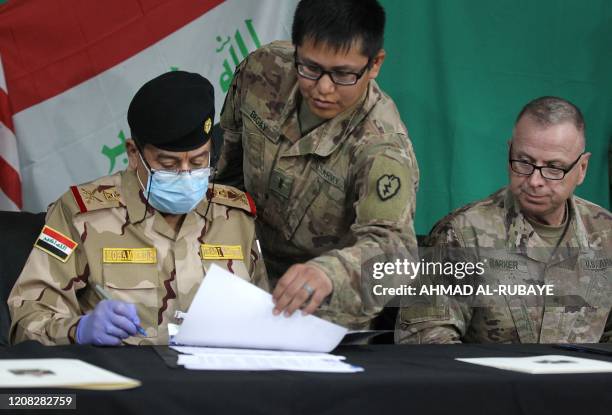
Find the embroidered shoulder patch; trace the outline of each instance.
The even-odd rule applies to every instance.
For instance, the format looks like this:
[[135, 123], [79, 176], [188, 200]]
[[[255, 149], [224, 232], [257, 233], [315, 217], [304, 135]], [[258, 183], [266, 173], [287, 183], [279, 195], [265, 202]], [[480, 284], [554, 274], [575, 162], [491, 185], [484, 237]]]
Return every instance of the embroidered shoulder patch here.
[[96, 187], [89, 185], [83, 185], [79, 186], [71, 186], [70, 189], [73, 196], [78, 206], [81, 213], [102, 208], [115, 207], [120, 204], [120, 194], [115, 186], [101, 185]]
[[228, 206], [242, 209], [254, 216], [256, 212], [255, 204], [250, 195], [233, 187], [215, 184], [214, 188], [214, 192], [212, 195], [212, 202]]
[[389, 199], [398, 193], [401, 186], [401, 182], [399, 178], [392, 174], [386, 174], [379, 177], [377, 181], [377, 190], [379, 198], [384, 201]]
[[74, 241], [63, 234], [46, 225], [45, 225], [39, 236], [34, 244], [35, 247], [43, 251], [65, 263], [68, 259], [78, 244]]

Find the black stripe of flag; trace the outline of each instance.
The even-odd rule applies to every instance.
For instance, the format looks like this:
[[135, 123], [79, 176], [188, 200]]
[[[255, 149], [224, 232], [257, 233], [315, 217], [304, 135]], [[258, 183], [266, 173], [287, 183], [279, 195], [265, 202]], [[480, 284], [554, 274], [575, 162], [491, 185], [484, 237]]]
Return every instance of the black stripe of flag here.
[[67, 258], [68, 254], [60, 250], [54, 246], [40, 239], [38, 239], [35, 244], [37, 246], [55, 255], [63, 260]]

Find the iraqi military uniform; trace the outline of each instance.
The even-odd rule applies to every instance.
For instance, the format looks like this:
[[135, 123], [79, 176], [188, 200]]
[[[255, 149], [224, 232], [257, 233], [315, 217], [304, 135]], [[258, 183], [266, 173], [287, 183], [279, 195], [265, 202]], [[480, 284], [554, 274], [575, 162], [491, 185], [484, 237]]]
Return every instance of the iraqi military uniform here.
[[113, 299], [135, 304], [146, 336], [129, 337], [123, 341], [129, 344], [168, 344], [168, 323], [175, 323], [175, 311], [187, 311], [201, 281], [212, 264], [216, 264], [229, 271], [266, 289], [267, 283], [264, 267], [256, 247], [253, 204], [245, 193], [228, 186], [215, 185], [208, 189], [213, 201], [202, 200], [193, 211], [187, 213], [178, 232], [171, 228], [162, 215], [150, 207], [145, 211], [145, 200], [134, 171], [126, 171], [71, 188], [49, 210], [45, 226], [9, 298], [12, 321], [10, 337], [12, 343], [33, 339], [45, 344], [59, 344], [74, 343], [77, 323], [82, 316], [93, 309], [101, 299], [94, 289], [96, 284], [102, 286]]
[[[465, 295], [465, 291], [418, 301], [406, 298], [412, 304], [399, 311], [396, 330], [396, 342], [408, 343], [496, 342], [501, 343], [586, 343], [612, 340], [611, 294], [612, 264], [612, 216], [609, 211], [575, 196], [569, 200], [567, 222], [564, 234], [556, 248], [549, 248], [521, 212], [509, 189], [502, 189], [485, 199], [456, 210], [435, 225], [429, 237], [433, 251], [427, 255], [428, 262], [481, 263], [484, 274], [458, 280], [452, 276], [435, 275], [422, 276], [423, 281], [434, 285], [450, 278], [459, 287], [466, 285], [488, 287], [490, 292], [483, 291], [478, 295]], [[526, 287], [552, 285], [552, 295], [535, 295], [515, 290], [521, 285]], [[506, 287], [503, 295], [495, 294], [502, 285]]]
[[221, 125], [224, 130], [224, 147], [220, 161], [218, 179], [247, 189], [254, 199], [258, 210], [257, 228], [270, 280], [273, 285], [293, 263], [313, 264], [324, 270], [334, 286], [329, 303], [318, 311], [320, 316], [354, 327], [365, 327], [380, 309], [375, 298], [366, 300], [371, 294], [367, 288], [371, 273], [364, 264], [370, 260], [391, 261], [397, 258], [416, 258], [417, 254], [413, 222], [418, 176], [418, 169], [411, 143], [394, 103], [371, 80], [365, 97], [357, 106], [325, 122], [303, 136], [298, 118], [300, 96], [294, 62], [294, 49], [288, 42], [274, 42], [255, 51], [238, 67], [221, 115]]

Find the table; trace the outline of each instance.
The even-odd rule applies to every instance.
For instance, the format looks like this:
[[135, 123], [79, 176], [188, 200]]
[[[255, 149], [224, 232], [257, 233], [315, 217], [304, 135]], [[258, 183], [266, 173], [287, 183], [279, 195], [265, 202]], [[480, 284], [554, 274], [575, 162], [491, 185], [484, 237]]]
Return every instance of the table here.
[[[46, 347], [34, 342], [26, 342], [13, 347], [0, 349], [0, 358], [76, 358], [142, 381], [142, 388], [113, 392], [54, 389], [56, 393], [77, 393], [77, 411], [66, 411], [62, 413], [113, 414], [135, 413], [158, 414], [364, 414], [373, 415], [392, 414], [467, 414], [472, 415], [537, 414], [612, 415], [612, 374], [546, 375], [532, 375], [495, 369], [456, 361], [456, 357], [515, 357], [542, 354], [560, 354], [612, 361], [611, 357], [560, 350], [549, 345], [380, 345], [339, 347], [334, 353], [347, 356], [348, 362], [365, 367], [365, 372], [353, 374], [330, 374], [272, 371], [268, 372], [226, 372], [192, 371], [168, 367], [152, 347], [129, 347], [107, 348], [88, 346], [64, 346]], [[2, 393], [39, 393], [43, 390], [3, 389]], [[49, 409], [40, 413], [50, 414]]]

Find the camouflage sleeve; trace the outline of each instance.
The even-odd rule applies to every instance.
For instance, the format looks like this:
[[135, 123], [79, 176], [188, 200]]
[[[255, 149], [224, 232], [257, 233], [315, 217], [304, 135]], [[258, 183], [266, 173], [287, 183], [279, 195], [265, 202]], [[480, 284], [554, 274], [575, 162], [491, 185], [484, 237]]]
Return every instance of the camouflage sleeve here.
[[232, 83], [226, 97], [220, 116], [220, 124], [223, 134], [223, 143], [220, 158], [217, 167], [217, 171], [215, 179], [218, 183], [230, 185], [245, 191], [243, 172], [242, 124], [241, 106], [240, 108], [241, 99], [243, 68], [248, 60], [244, 60], [236, 69]]
[[354, 218], [351, 229], [356, 238], [354, 244], [343, 249], [330, 251], [307, 262], [322, 269], [332, 281], [334, 288], [328, 304], [319, 310], [319, 315], [352, 328], [368, 328], [371, 321], [382, 309], [388, 298], [377, 297], [372, 290], [373, 279], [371, 265], [376, 262], [393, 262], [397, 259], [419, 260], [413, 221], [419, 173], [415, 157], [410, 143], [405, 135], [395, 134], [377, 140], [384, 143], [376, 145], [364, 145], [355, 155], [355, 162], [351, 167], [348, 191], [355, 195], [352, 214]]
[[80, 248], [81, 237], [70, 221], [72, 214], [66, 204], [66, 199], [62, 198], [51, 207], [46, 217], [46, 225], [54, 231], [52, 235], [66, 242], [66, 238], [78, 244], [67, 257], [62, 258], [67, 251], [53, 253], [55, 249], [42, 250], [50, 245], [43, 245], [43, 249], [39, 249], [36, 245], [30, 254], [25, 266], [10, 294], [8, 304], [12, 320], [9, 337], [12, 344], [28, 340], [34, 340], [47, 345], [75, 343], [76, 326], [82, 314], [77, 298], [77, 290], [85, 287], [88, 274], [88, 267]]
[[[397, 317], [395, 332], [395, 343], [415, 344], [430, 343], [448, 344], [453, 343], [460, 343], [462, 338], [465, 334], [472, 312], [468, 302], [454, 297], [428, 295], [424, 296], [403, 296], [402, 305]], [[451, 221], [441, 220], [431, 231], [423, 257], [425, 262], [460, 262], [467, 260], [462, 256], [466, 252], [465, 245], [455, 230]], [[440, 284], [454, 284], [453, 277], [450, 281], [448, 276], [426, 275], [418, 275], [417, 291], [422, 286], [432, 286]]]

